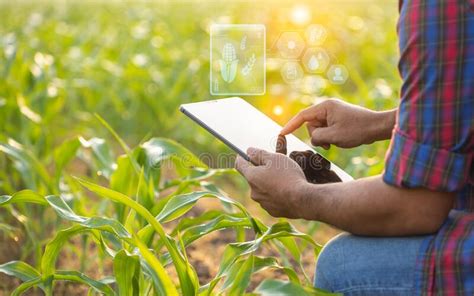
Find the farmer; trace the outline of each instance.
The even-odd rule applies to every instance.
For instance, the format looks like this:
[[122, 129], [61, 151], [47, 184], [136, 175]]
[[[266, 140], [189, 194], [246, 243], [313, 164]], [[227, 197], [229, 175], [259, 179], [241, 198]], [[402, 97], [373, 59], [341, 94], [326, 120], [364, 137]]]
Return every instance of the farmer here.
[[236, 167], [250, 183], [252, 198], [274, 217], [300, 218], [325, 222], [347, 232], [336, 237], [327, 244], [320, 255], [316, 267], [315, 286], [330, 291], [353, 295], [410, 295], [415, 294], [474, 295], [474, 15], [474, 0], [415, 0], [400, 2], [400, 15], [398, 27], [400, 52], [399, 71], [403, 81], [400, 104], [395, 111], [376, 112], [335, 100], [328, 100], [299, 112], [281, 131], [283, 135], [291, 133], [306, 123], [313, 145], [328, 148], [332, 144], [346, 149], [391, 138], [391, 143], [385, 158], [385, 171], [380, 175], [342, 183], [308, 184], [300, 167], [287, 156], [250, 148], [247, 152], [255, 166], [241, 158], [236, 159]]

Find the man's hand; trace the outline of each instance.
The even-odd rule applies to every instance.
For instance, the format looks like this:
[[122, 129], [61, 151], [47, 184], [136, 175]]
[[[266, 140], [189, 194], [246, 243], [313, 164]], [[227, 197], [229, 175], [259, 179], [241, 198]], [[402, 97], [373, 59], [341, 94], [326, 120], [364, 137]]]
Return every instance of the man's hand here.
[[249, 148], [247, 153], [253, 165], [238, 155], [236, 161], [236, 168], [247, 180], [251, 188], [251, 198], [256, 201], [271, 215], [275, 217], [300, 218], [300, 211], [297, 207], [302, 204], [297, 200], [300, 195], [297, 191], [304, 187], [303, 185], [307, 182], [303, 172], [298, 164], [285, 155], [273, 153], [253, 148]]
[[381, 112], [377, 112], [341, 101], [335, 99], [331, 99], [305, 109], [300, 112], [285, 125], [281, 132], [282, 136], [291, 133], [305, 123], [307, 123], [308, 130], [311, 137], [311, 141], [314, 146], [321, 146], [327, 150], [331, 144], [344, 148], [351, 148], [365, 144], [369, 144], [379, 140], [389, 139], [395, 123], [395, 118], [396, 110]]

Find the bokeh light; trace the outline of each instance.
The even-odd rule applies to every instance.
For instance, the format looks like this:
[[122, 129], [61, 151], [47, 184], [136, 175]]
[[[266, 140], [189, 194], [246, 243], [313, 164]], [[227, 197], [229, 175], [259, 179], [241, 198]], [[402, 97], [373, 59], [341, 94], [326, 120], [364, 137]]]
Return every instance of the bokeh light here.
[[304, 25], [308, 23], [311, 19], [311, 13], [310, 8], [304, 5], [295, 5], [291, 11], [291, 20], [294, 24], [299, 25]]

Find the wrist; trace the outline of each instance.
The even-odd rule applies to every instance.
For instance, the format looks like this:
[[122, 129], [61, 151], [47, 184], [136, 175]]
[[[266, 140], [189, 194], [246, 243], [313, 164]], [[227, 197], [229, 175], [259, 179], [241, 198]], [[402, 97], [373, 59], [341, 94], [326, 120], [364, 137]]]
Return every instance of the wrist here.
[[370, 138], [369, 144], [377, 141], [389, 139], [391, 138], [392, 131], [394, 127], [396, 118], [396, 109], [392, 110], [374, 112], [373, 121], [372, 119], [372, 124], [369, 124], [369, 127], [371, 127]]
[[318, 198], [319, 187], [325, 186], [323, 185], [317, 185], [309, 183], [306, 180], [303, 182], [294, 188], [296, 188], [295, 201], [296, 210], [299, 218], [307, 220], [318, 220], [319, 215], [317, 205], [319, 203], [314, 201]]

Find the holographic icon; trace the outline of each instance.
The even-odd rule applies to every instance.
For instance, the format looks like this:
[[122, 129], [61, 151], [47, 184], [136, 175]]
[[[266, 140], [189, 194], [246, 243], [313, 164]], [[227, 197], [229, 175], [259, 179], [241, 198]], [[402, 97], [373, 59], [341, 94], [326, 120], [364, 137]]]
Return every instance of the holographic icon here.
[[305, 34], [306, 39], [307, 43], [311, 46], [315, 46], [320, 45], [326, 40], [327, 34], [327, 30], [322, 26], [318, 24], [312, 24], [306, 29]]
[[241, 50], [245, 50], [246, 49], [246, 45], [247, 37], [246, 35], [241, 39], [240, 48]]
[[292, 61], [288, 61], [283, 64], [283, 65], [281, 69], [281, 74], [284, 81], [289, 84], [293, 84], [298, 82], [302, 79], [304, 74], [303, 70], [298, 62]]
[[293, 65], [286, 67], [286, 69], [285, 74], [287, 79], [290, 80], [295, 80], [297, 77], [297, 67], [296, 67]]
[[234, 80], [236, 76], [238, 63], [238, 59], [236, 57], [236, 52], [234, 46], [230, 43], [226, 43], [223, 48], [222, 53], [222, 59], [218, 61], [220, 62], [221, 75], [224, 81], [228, 83], [230, 83]]
[[327, 72], [327, 76], [330, 82], [334, 84], [339, 84], [337, 85], [344, 84], [347, 80], [349, 75], [347, 69], [344, 65], [340, 64], [335, 64], [337, 65], [332, 65]]
[[246, 76], [250, 74], [252, 70], [254, 65], [255, 65], [256, 59], [255, 54], [252, 54], [245, 66], [243, 67], [241, 72], [242, 74], [242, 75]]
[[321, 48], [310, 48], [304, 53], [302, 61], [306, 69], [309, 73], [323, 73], [326, 69], [329, 63], [329, 57], [325, 50]]
[[304, 40], [299, 33], [295, 32], [284, 32], [279, 38], [277, 42], [277, 47], [282, 57], [288, 59], [295, 59], [299, 57], [304, 49], [305, 45]]
[[317, 71], [319, 69], [320, 65], [319, 60], [316, 56], [317, 55], [312, 55], [310, 59], [309, 58], [308, 67], [311, 71]]
[[332, 79], [333, 81], [337, 81], [339, 82], [344, 80], [344, 78], [342, 76], [342, 72], [341, 68], [337, 67], [334, 71], [334, 75]]
[[326, 89], [327, 85], [327, 81], [322, 76], [316, 75], [309, 75], [304, 77], [301, 89], [304, 93], [311, 95], [319, 95]]
[[212, 95], [263, 95], [265, 92], [265, 79], [266, 81], [265, 64], [266, 53], [265, 46], [265, 26], [256, 24], [216, 24], [211, 26], [210, 31], [210, 91]]

